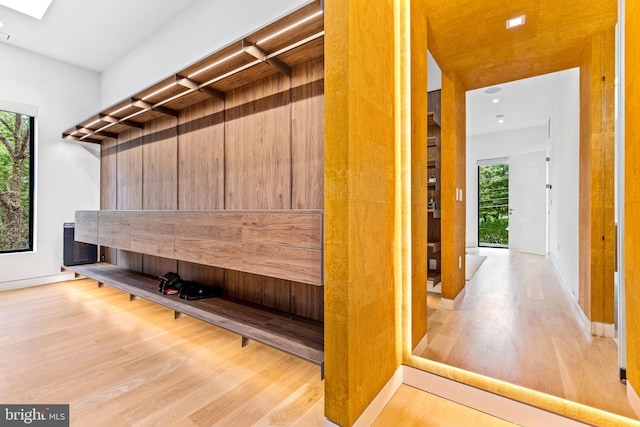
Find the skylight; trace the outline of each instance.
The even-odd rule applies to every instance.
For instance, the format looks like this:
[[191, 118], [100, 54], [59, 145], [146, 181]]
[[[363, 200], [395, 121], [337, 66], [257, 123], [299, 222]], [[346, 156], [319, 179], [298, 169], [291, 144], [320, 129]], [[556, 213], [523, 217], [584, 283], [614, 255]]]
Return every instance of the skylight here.
[[39, 20], [41, 20], [47, 10], [52, 2], [52, 0], [0, 0], [0, 5], [10, 8], [19, 12], [30, 16]]

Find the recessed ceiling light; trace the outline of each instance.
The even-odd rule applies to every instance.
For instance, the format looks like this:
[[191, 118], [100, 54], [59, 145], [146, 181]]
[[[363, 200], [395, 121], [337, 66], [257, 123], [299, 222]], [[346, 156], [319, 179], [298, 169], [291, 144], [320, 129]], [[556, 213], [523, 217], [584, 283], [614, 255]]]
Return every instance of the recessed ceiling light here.
[[498, 115], [496, 116], [498, 123], [504, 123], [504, 120], [503, 115]]
[[497, 98], [495, 98], [492, 100], [492, 104], [493, 103], [495, 104], [500, 102], [501, 101]]
[[508, 29], [523, 25], [525, 24], [525, 20], [526, 16], [525, 15], [521, 15], [513, 18], [507, 19], [506, 24], [506, 28]]
[[485, 93], [490, 94], [496, 93], [502, 90], [501, 89], [499, 86], [493, 86], [495, 87], [490, 87], [484, 90]]
[[2, 25], [4, 25], [2, 21], [0, 21], [0, 28], [4, 26]]
[[52, 2], [52, 0], [31, 0], [27, 1], [23, 0], [0, 0], [0, 5], [10, 8], [19, 12], [30, 16], [39, 20], [41, 20], [47, 10]]

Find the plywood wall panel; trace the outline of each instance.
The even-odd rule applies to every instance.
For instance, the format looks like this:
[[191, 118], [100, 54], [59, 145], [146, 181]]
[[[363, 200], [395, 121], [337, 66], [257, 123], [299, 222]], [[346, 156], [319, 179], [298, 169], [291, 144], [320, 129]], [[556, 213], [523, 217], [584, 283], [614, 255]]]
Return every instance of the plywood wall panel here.
[[285, 213], [273, 214], [271, 215], [262, 213], [250, 214], [242, 214], [242, 241], [248, 243], [257, 243], [275, 245], [283, 245], [311, 249], [322, 249], [322, 216], [320, 213], [314, 214], [293, 213], [289, 214]]
[[292, 134], [292, 195], [291, 208], [296, 209], [322, 209], [324, 196], [324, 56], [292, 68], [291, 122]]
[[177, 272], [177, 265], [178, 261], [174, 259], [167, 258], [148, 255], [142, 255], [142, 260], [144, 273], [153, 276], [159, 276], [165, 274], [169, 272]]
[[119, 135], [117, 145], [117, 174], [116, 178], [117, 186], [117, 199], [116, 208], [119, 210], [138, 210], [143, 208], [142, 198], [143, 186], [142, 177], [143, 179], [142, 136], [142, 131], [135, 128], [124, 132]]
[[290, 282], [286, 280], [254, 274], [231, 270], [227, 270], [225, 276], [225, 295], [234, 298], [240, 299], [244, 301], [287, 312], [290, 311]]
[[98, 211], [76, 211], [75, 216], [75, 225], [74, 236], [76, 241], [94, 244], [98, 244]]
[[181, 111], [179, 116], [178, 161], [178, 210], [207, 210], [224, 209], [224, 148], [224, 102], [216, 99], [211, 99]]
[[291, 282], [291, 307], [290, 309], [292, 314], [320, 321], [324, 321], [324, 288], [296, 282]]
[[177, 195], [178, 191], [177, 170], [178, 157], [177, 128], [177, 118], [169, 116], [164, 116], [145, 124], [142, 141], [143, 173], [143, 180], [142, 209], [147, 210], [154, 209], [162, 209], [173, 210], [177, 209]]
[[117, 206], [116, 192], [117, 188], [117, 141], [113, 138], [105, 138], [101, 145], [101, 165], [100, 174], [101, 178], [100, 185], [100, 208], [107, 210], [115, 210]]
[[322, 252], [319, 250], [313, 250], [281, 246], [250, 244], [242, 244], [242, 270], [253, 273], [268, 276], [273, 276], [282, 278], [320, 286], [322, 285]]
[[178, 261], [178, 272], [184, 280], [192, 280], [205, 285], [224, 287], [225, 286], [224, 281], [225, 270], [223, 269], [205, 265], [182, 261]]
[[278, 74], [227, 93], [225, 117], [225, 151], [226, 155], [225, 174], [225, 208], [230, 209], [286, 209], [291, 207], [291, 169], [290, 82], [286, 76]]

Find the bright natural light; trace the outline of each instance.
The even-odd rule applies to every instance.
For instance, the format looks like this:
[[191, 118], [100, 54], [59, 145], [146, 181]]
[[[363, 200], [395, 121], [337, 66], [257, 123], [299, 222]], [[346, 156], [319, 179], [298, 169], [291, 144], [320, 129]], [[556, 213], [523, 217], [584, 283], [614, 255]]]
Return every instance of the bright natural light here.
[[52, 2], [52, 0], [0, 0], [0, 5], [7, 7], [40, 20], [42, 18]]

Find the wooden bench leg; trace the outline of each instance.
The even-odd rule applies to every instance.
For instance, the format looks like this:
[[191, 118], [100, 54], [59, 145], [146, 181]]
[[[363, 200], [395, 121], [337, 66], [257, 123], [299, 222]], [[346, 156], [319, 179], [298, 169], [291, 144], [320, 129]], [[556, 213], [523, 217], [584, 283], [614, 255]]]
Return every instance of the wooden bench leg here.
[[99, 288], [104, 286], [104, 283], [98, 281], [97, 284]]
[[137, 297], [136, 295], [132, 294], [130, 294], [130, 301], [134, 301]]
[[242, 347], [246, 347], [249, 343], [249, 338], [243, 336], [241, 337], [242, 339]]
[[175, 320], [179, 319], [182, 315], [182, 313], [176, 310], [174, 310], [174, 320]]
[[324, 363], [323, 361], [320, 365], [320, 372], [321, 380], [324, 380], [325, 376], [324, 367]]

